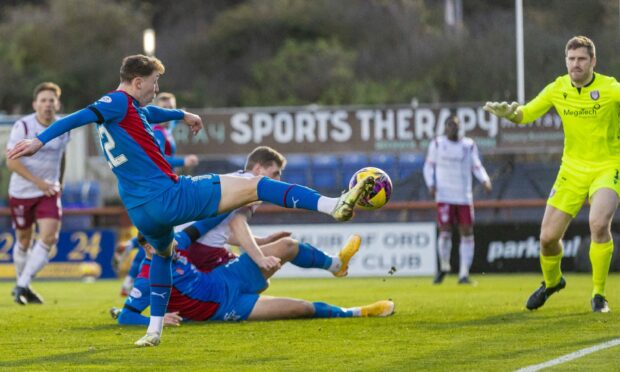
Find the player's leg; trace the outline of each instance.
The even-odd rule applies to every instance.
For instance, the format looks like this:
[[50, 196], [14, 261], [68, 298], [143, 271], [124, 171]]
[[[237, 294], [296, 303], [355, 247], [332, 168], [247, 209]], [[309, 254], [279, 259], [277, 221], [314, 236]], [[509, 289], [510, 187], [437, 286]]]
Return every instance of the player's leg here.
[[591, 241], [589, 253], [592, 266], [592, 278], [593, 282], [592, 303], [592, 309], [596, 312], [608, 312], [609, 310], [605, 296], [605, 285], [608, 274], [613, 251], [614, 245], [611, 233], [611, 222], [615, 213], [619, 200], [617, 192], [609, 188], [599, 188], [593, 195], [590, 200], [591, 204], [589, 219], [591, 234]]
[[450, 260], [452, 245], [452, 226], [454, 218], [453, 208], [450, 204], [442, 203], [437, 203], [437, 222], [439, 231], [437, 243], [437, 251], [439, 259], [439, 269], [433, 281], [434, 284], [438, 284], [442, 283], [445, 277], [451, 270]]
[[26, 264], [28, 256], [28, 251], [32, 243], [32, 239], [34, 227], [33, 223], [28, 227], [23, 229], [17, 228], [15, 230], [15, 242], [13, 246], [12, 256], [15, 268], [16, 276], [18, 280]]
[[343, 221], [352, 218], [353, 210], [358, 200], [369, 192], [370, 192], [375, 180], [370, 176], [365, 180], [337, 198], [326, 197], [311, 189], [300, 185], [290, 184], [265, 177], [243, 178], [223, 175], [219, 177], [221, 184], [221, 197], [218, 207], [219, 214], [258, 200], [265, 201], [287, 208], [298, 208], [316, 211], [331, 215], [337, 220]]
[[[280, 239], [275, 242], [261, 246], [261, 251], [267, 256], [274, 256], [280, 258], [282, 264], [289, 262], [301, 268], [317, 268], [329, 271], [335, 276], [340, 277], [347, 275], [348, 265], [349, 261], [359, 249], [361, 243], [361, 239], [359, 235], [352, 235], [345, 243], [337, 256], [331, 256], [319, 249], [308, 243], [300, 243], [296, 240], [289, 237]], [[271, 277], [277, 270], [273, 270], [269, 272], [262, 271], [266, 278]]]
[[[9, 204], [13, 226], [15, 227], [15, 233], [16, 237], [12, 252], [12, 256], [15, 267], [16, 281], [23, 271], [27, 261], [30, 248], [32, 244], [32, 239], [34, 228], [36, 199], [18, 199], [10, 197]], [[15, 291], [12, 292], [13, 296]]]
[[139, 240], [139, 244], [146, 248], [146, 243], [154, 250], [149, 273], [151, 295], [150, 300], [150, 310], [151, 314], [146, 335], [136, 342], [136, 346], [157, 346], [160, 342], [161, 335], [163, 330], [164, 318], [169, 300], [172, 287], [172, 243], [174, 236], [173, 225], [167, 221], [171, 218], [166, 214], [175, 212], [172, 204], [177, 203], [176, 194], [163, 196], [150, 202], [128, 210], [128, 214], [133, 223], [145, 238]]
[[563, 251], [563, 246], [561, 240], [573, 217], [569, 214], [549, 204], [548, 204], [545, 211], [541, 227], [540, 242], [540, 262], [544, 280], [541, 285], [528, 299], [526, 306], [529, 310], [533, 310], [542, 306], [550, 295], [564, 288], [566, 284], [561, 271], [561, 262]]
[[474, 237], [473, 228], [474, 214], [473, 205], [459, 205], [457, 208], [457, 215], [459, 226], [460, 241], [459, 250], [460, 259], [459, 270], [459, 284], [474, 284], [474, 282], [469, 279], [469, 273], [474, 257]]
[[[26, 298], [28, 303], [32, 303], [39, 304], [43, 303], [43, 298], [30, 288], [30, 284], [35, 275], [43, 269], [49, 261], [49, 254], [52, 247], [56, 245], [58, 238], [61, 223], [59, 219], [53, 218], [41, 218], [36, 221], [39, 229], [39, 237], [35, 242], [26, 264], [22, 272], [17, 281], [16, 291], [21, 291]], [[16, 293], [16, 302], [18, 296]]]
[[394, 306], [393, 301], [380, 301], [373, 304], [359, 307], [348, 308], [344, 308], [321, 302], [310, 302], [302, 300], [289, 298], [282, 298], [267, 296], [260, 296], [247, 320], [270, 320], [283, 319], [306, 318], [335, 318], [356, 317], [379, 316], [387, 316], [393, 314]]

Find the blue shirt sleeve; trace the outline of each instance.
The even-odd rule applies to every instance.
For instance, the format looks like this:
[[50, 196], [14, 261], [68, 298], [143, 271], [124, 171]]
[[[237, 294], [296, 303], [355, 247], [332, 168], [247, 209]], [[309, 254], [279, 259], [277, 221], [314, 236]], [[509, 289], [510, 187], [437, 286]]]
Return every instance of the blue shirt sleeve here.
[[97, 121], [97, 117], [95, 113], [88, 109], [83, 109], [66, 116], [55, 122], [46, 129], [37, 135], [37, 138], [44, 144], [70, 130]]
[[147, 119], [149, 123], [160, 123], [167, 122], [173, 120], [179, 120], [183, 119], [185, 114], [182, 110], [174, 109], [166, 109], [153, 105], [149, 105], [145, 107], [144, 106], [143, 110]]
[[176, 157], [164, 155], [165, 158], [170, 165], [174, 168], [181, 167], [185, 165], [185, 159], [182, 157]]
[[138, 238], [136, 237], [135, 237], [131, 239], [131, 244], [133, 249], [139, 248], [140, 246], [138, 242]]
[[100, 124], [104, 122], [119, 121], [125, 117], [128, 109], [129, 101], [129, 97], [122, 92], [118, 91], [103, 95], [99, 100], [88, 106], [88, 109], [92, 110], [97, 116], [97, 123]]
[[218, 225], [226, 218], [227, 218], [230, 212], [220, 214], [214, 217], [210, 217], [202, 220], [200, 220], [191, 225], [196, 228], [199, 232], [200, 236], [205, 234], [212, 229]]
[[187, 250], [191, 244], [193, 242], [192, 241], [186, 232], [182, 231], [181, 232], [175, 233], [174, 239], [176, 240], [178, 244], [177, 249], [182, 250]]

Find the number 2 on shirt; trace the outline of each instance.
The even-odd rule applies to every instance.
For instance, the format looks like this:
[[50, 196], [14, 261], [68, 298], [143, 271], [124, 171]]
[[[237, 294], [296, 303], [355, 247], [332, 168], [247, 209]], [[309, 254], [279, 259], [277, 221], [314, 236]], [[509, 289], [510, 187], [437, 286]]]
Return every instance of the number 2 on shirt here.
[[[123, 154], [118, 155], [120, 156], [115, 157], [111, 154], [116, 145], [114, 140], [110, 134], [107, 130], [104, 125], [98, 125], [98, 130], [100, 137], [102, 146], [107, 156], [109, 166], [112, 168], [117, 167], [125, 163], [129, 159]], [[104, 143], [104, 136], [106, 140]]]

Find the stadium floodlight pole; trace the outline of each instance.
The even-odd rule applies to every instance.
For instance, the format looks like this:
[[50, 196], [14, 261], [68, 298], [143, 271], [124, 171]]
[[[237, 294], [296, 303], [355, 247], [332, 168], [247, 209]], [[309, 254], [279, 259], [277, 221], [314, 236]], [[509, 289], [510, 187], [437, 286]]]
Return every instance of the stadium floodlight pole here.
[[524, 89], [524, 67], [523, 26], [523, 0], [515, 0], [516, 16], [516, 42], [517, 76], [517, 99], [520, 104], [525, 104]]
[[154, 56], [155, 52], [156, 39], [155, 34], [155, 30], [151, 28], [150, 28], [143, 30], [143, 47], [144, 51], [147, 56]]

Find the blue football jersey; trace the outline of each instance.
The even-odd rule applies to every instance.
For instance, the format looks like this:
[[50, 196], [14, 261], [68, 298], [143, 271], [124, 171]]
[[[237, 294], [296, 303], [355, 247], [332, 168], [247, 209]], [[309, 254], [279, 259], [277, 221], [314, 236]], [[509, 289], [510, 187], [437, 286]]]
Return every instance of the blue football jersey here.
[[110, 167], [118, 179], [119, 194], [126, 208], [130, 209], [145, 203], [156, 197], [172, 186], [178, 181], [178, 177], [173, 171], [170, 165], [165, 159], [155, 138], [150, 123], [154, 123], [183, 118], [183, 112], [179, 110], [165, 110], [151, 106], [141, 107], [136, 99], [123, 91], [115, 91], [101, 97], [98, 101], [88, 106], [98, 117], [97, 126], [101, 145], [105, 157]]

